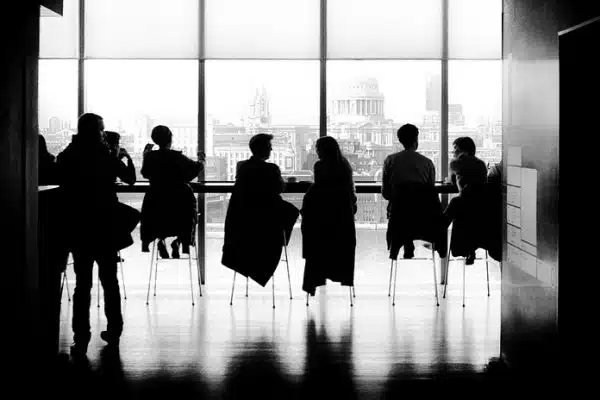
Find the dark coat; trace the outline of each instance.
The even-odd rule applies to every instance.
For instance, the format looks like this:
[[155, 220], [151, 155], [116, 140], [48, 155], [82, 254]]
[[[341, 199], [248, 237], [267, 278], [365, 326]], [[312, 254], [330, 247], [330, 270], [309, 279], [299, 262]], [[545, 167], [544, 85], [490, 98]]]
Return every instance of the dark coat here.
[[350, 169], [340, 165], [326, 164], [318, 160], [314, 167], [314, 177], [315, 181], [308, 190], [303, 200], [301, 229], [303, 237], [302, 250], [303, 257], [306, 261], [304, 273], [303, 290], [314, 296], [316, 287], [324, 285], [327, 279], [338, 282], [346, 286], [353, 286], [354, 282], [356, 236], [354, 216], [357, 210], [357, 199]]
[[274, 273], [280, 262], [285, 231], [288, 243], [295, 223], [299, 214], [298, 208], [283, 200], [280, 195], [283, 190], [283, 182], [279, 168], [274, 164], [253, 157], [248, 160], [238, 163], [236, 180], [228, 208], [225, 221], [225, 230], [222, 260], [222, 264], [246, 277], [251, 278], [261, 286], [265, 286]]
[[65, 228], [69, 249], [92, 252], [120, 250], [132, 244], [131, 233], [139, 221], [139, 211], [118, 202], [116, 191], [116, 178], [131, 182], [135, 181], [135, 176], [131, 176], [126, 166], [109, 152], [107, 148], [100, 142], [83, 141], [76, 136], [73, 141], [57, 158], [61, 195], [63, 199], [61, 211], [65, 217]]
[[428, 184], [410, 183], [395, 185], [392, 189], [391, 199], [388, 208], [388, 227], [386, 236], [388, 249], [390, 253], [390, 259], [397, 259], [400, 248], [408, 241], [417, 240], [425, 240], [433, 243], [440, 257], [447, 257], [447, 228], [444, 223], [443, 211], [439, 196], [433, 185]]
[[168, 237], [176, 236], [181, 240], [183, 245], [194, 245], [195, 229], [197, 222], [197, 209], [196, 198], [189, 184], [190, 181], [197, 177], [202, 167], [201, 163], [193, 161], [178, 151], [166, 149], [162, 149], [145, 153], [141, 174], [150, 181], [150, 187], [144, 198], [142, 206], [142, 216], [140, 234], [143, 247], [158, 238], [162, 239]]
[[460, 195], [452, 199], [445, 212], [447, 223], [453, 222], [450, 248], [453, 256], [458, 257], [465, 257], [479, 248], [486, 249], [491, 257], [497, 261], [501, 262], [502, 250], [502, 187], [495, 184], [484, 184], [482, 185], [469, 185], [465, 187]]

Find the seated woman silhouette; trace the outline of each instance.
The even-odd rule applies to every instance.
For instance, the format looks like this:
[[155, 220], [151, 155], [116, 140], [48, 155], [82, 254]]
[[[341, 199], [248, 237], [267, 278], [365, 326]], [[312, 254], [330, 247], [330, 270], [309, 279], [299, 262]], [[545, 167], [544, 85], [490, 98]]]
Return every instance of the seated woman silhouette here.
[[324, 285], [326, 278], [346, 286], [353, 286], [355, 257], [356, 237], [354, 216], [357, 210], [357, 202], [352, 175], [352, 169], [347, 159], [343, 156], [336, 140], [331, 137], [322, 137], [316, 141], [316, 151], [319, 159], [314, 166], [314, 183], [307, 192], [303, 200], [301, 229], [303, 237], [303, 257], [306, 261], [304, 275], [303, 290], [314, 296], [316, 287]]
[[183, 253], [189, 254], [189, 246], [194, 244], [195, 228], [197, 221], [197, 210], [196, 199], [189, 182], [198, 176], [199, 172], [204, 169], [204, 153], [198, 153], [199, 161], [193, 161], [178, 151], [171, 149], [173, 134], [167, 126], [159, 125], [152, 130], [151, 137], [155, 144], [159, 146], [159, 150], [152, 150], [153, 144], [147, 144], [144, 152], [143, 165], [141, 171], [142, 176], [148, 179], [150, 183], [150, 187], [143, 200], [140, 232], [143, 252], [148, 252], [150, 243], [159, 238], [158, 247], [159, 255], [163, 258], [170, 258], [164, 241], [168, 237], [177, 237], [171, 244], [173, 258], [179, 258], [179, 248], [181, 244]]

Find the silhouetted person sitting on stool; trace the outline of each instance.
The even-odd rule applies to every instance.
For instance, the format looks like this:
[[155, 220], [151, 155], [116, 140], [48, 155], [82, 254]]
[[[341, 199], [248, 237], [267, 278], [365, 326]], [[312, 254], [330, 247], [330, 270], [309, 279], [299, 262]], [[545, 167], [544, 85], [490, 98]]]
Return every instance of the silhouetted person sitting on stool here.
[[274, 136], [267, 134], [256, 134], [250, 140], [249, 145], [252, 155], [250, 159], [238, 162], [236, 180], [228, 208], [225, 223], [225, 233], [222, 260], [223, 265], [255, 281], [262, 286], [266, 285], [279, 264], [282, 251], [284, 232], [288, 243], [290, 238], [294, 224], [298, 217], [300, 211], [293, 205], [280, 198], [284, 188], [284, 184], [279, 167], [275, 164], [266, 162], [272, 151], [271, 141]]
[[[410, 124], [406, 124], [398, 129], [397, 135], [398, 139], [403, 146], [404, 150], [390, 155], [385, 159], [384, 164], [382, 182], [382, 196], [389, 201], [388, 206], [388, 220], [394, 211], [392, 208], [393, 188], [403, 185], [416, 184], [430, 185], [433, 188], [435, 181], [435, 168], [433, 162], [428, 158], [417, 152], [418, 146], [418, 136], [419, 132], [417, 126]], [[404, 258], [409, 259], [413, 258], [415, 248], [412, 240], [408, 240], [403, 244], [404, 250]], [[399, 210], [395, 212], [406, 213], [410, 213], [412, 210]]]
[[[74, 343], [71, 348], [73, 355], [85, 355], [91, 335], [89, 315], [93, 265], [95, 261], [98, 265], [100, 280], [104, 290], [105, 312], [107, 323], [107, 329], [101, 332], [101, 338], [110, 344], [118, 345], [123, 328], [123, 320], [121, 312], [121, 300], [117, 275], [117, 251], [121, 248], [118, 240], [122, 239], [119, 207], [115, 183], [117, 177], [127, 184], [134, 184], [136, 179], [134, 166], [130, 157], [124, 153], [119, 155], [111, 152], [103, 139], [104, 123], [100, 116], [89, 113], [81, 116], [78, 122], [78, 133], [66, 149], [58, 155], [57, 160], [64, 199], [66, 223], [69, 246], [73, 255], [76, 278], [76, 285], [73, 300], [73, 321]], [[128, 159], [126, 166], [119, 157]]]
[[354, 215], [357, 211], [357, 204], [351, 166], [341, 152], [338, 142], [331, 136], [319, 138], [316, 143], [316, 151], [319, 159], [314, 166], [314, 181], [304, 197], [302, 208], [302, 256], [306, 259], [303, 284], [303, 290], [314, 296], [316, 287], [325, 285], [326, 278], [345, 286], [354, 286], [356, 236]]
[[[475, 212], [472, 205], [468, 208], [463, 196], [465, 189], [469, 187], [469, 195], [473, 195], [481, 192], [482, 187], [487, 181], [487, 168], [485, 164], [482, 160], [475, 156], [476, 148], [474, 141], [469, 137], [459, 137], [453, 142], [454, 152], [454, 158], [450, 163], [451, 181], [458, 187], [459, 195], [453, 198], [444, 212], [448, 225], [452, 221], [462, 217], [466, 219], [466, 214], [470, 212]], [[475, 250], [469, 252], [465, 256], [467, 265], [474, 265], [475, 255]], [[479, 197], [483, 199], [486, 197]]]
[[193, 161], [178, 151], [171, 149], [173, 134], [167, 126], [159, 125], [152, 130], [151, 136], [153, 141], [159, 146], [158, 150], [151, 151], [152, 143], [146, 146], [141, 174], [150, 181], [150, 187], [144, 198], [142, 209], [142, 216], [140, 232], [142, 244], [142, 251], [149, 252], [149, 243], [158, 238], [158, 246], [159, 255], [163, 258], [170, 258], [164, 240], [168, 237], [176, 236], [171, 245], [173, 258], [180, 258], [179, 248], [181, 244], [183, 253], [189, 254], [189, 247], [194, 244], [195, 229], [197, 222], [197, 209], [196, 198], [189, 182], [196, 178], [204, 168], [204, 153], [198, 153], [199, 161]]

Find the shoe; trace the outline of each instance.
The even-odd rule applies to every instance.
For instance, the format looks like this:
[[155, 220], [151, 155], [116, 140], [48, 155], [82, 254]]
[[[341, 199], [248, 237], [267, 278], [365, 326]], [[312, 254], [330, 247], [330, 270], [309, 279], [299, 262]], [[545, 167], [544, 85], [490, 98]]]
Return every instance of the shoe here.
[[102, 331], [100, 334], [101, 339], [108, 343], [107, 344], [111, 345], [118, 346], [120, 341], [120, 337], [115, 335], [111, 335], [108, 331]]
[[473, 265], [475, 260], [475, 253], [473, 253], [468, 255], [467, 256], [465, 262], [466, 265]]
[[189, 254], [190, 252], [190, 245], [188, 244], [182, 244], [182, 253], [185, 254]]
[[158, 251], [161, 258], [165, 259], [169, 259], [170, 257], [165, 244], [164, 240], [159, 240], [158, 243]]
[[177, 239], [171, 243], [172, 251], [172, 258], [177, 259], [181, 258], [180, 257], [179, 248], [179, 243]]

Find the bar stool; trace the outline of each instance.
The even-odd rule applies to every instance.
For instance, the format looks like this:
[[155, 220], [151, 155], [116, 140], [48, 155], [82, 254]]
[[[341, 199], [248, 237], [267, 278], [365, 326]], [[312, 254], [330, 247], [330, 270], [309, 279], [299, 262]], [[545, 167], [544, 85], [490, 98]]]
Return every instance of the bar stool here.
[[[489, 275], [489, 255], [487, 250], [485, 250], [486, 273], [487, 281], [487, 293], [488, 297], [490, 296]], [[462, 306], [465, 307], [465, 290], [466, 286], [465, 282], [466, 272], [466, 258], [463, 258], [463, 302]], [[445, 300], [446, 296], [448, 272], [450, 263], [448, 263], [448, 268], [446, 269], [446, 273], [443, 297]], [[454, 260], [459, 260], [459, 258], [455, 258]]]
[[[174, 260], [185, 260], [185, 258], [167, 259], [159, 259], [158, 254], [158, 249], [156, 249], [156, 244], [159, 239], [155, 239], [153, 242], [151, 254], [151, 262], [150, 266], [148, 287], [146, 305], [149, 305], [149, 299], [150, 289], [152, 277], [152, 272], [153, 266], [155, 270], [154, 275], [154, 296], [156, 296], [156, 290], [158, 267], [159, 260], [165, 261]], [[191, 249], [193, 246], [195, 253], [195, 258], [197, 267], [199, 291], [199, 296], [202, 297], [202, 287], [201, 283], [200, 270], [198, 258], [198, 254], [197, 243], [193, 243], [195, 244], [190, 244], [190, 251], [187, 258], [189, 267], [190, 283], [191, 297], [193, 306], [195, 305], [194, 298], [193, 284], [192, 269], [192, 256]]]
[[[287, 270], [289, 288], [290, 300], [293, 299], [292, 293], [290, 273], [289, 266], [289, 261], [287, 251], [287, 239], [286, 234], [284, 229], [283, 234], [283, 243], [284, 253], [285, 259], [280, 261], [285, 261]], [[233, 299], [235, 286], [235, 283], [237, 272], [234, 271], [232, 289], [230, 301], [230, 307], [233, 303]], [[271, 279], [272, 281], [272, 294], [273, 308], [275, 308], [275, 291], [274, 272]], [[246, 283], [246, 297], [248, 297], [248, 291], [249, 279], [247, 276]]]
[[[437, 276], [435, 262], [435, 245], [431, 242], [425, 241], [424, 247], [432, 249], [431, 250], [434, 281], [434, 289], [436, 301], [436, 306], [440, 307], [439, 306], [439, 301], [437, 287]], [[388, 297], [392, 296], [391, 295], [392, 277], [392, 273], [394, 270], [394, 260], [396, 264], [394, 275], [393, 301], [392, 305], [395, 306], [395, 299], [396, 287], [398, 264], [398, 260], [391, 259], [391, 265], [389, 283]]]
[[[353, 298], [356, 298], [354, 285], [350, 286], [349, 285], [350, 295], [350, 306], [353, 307]], [[306, 305], [308, 308], [309, 304], [309, 293], [307, 293], [306, 296]]]

